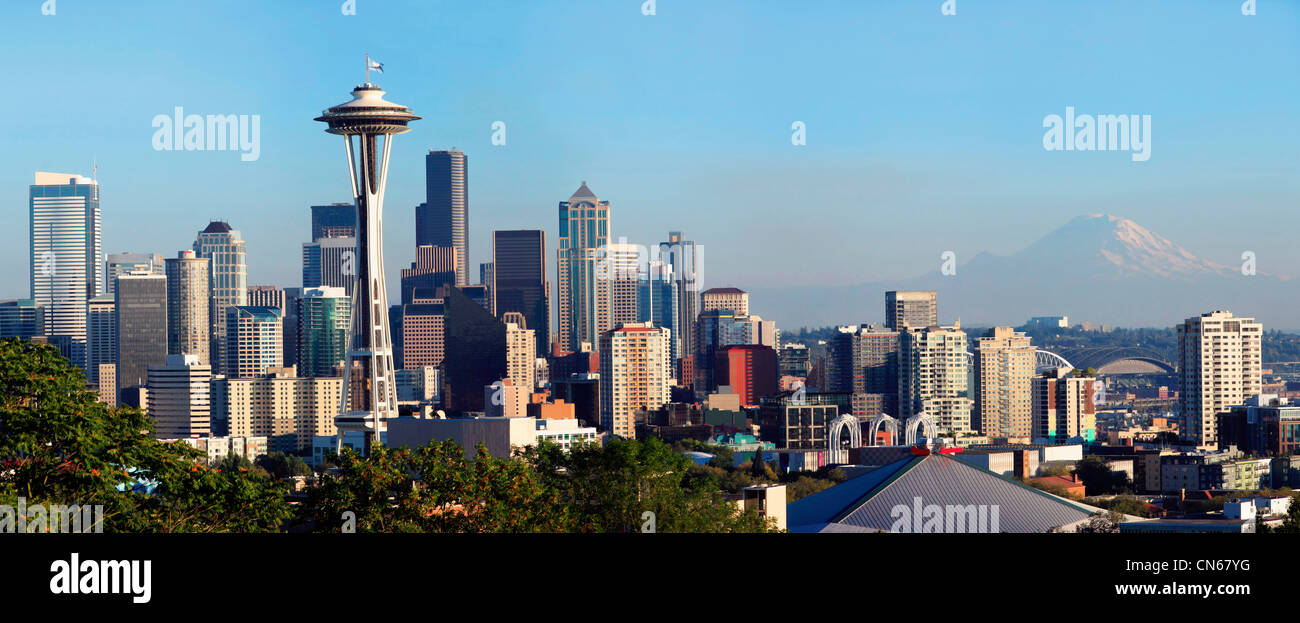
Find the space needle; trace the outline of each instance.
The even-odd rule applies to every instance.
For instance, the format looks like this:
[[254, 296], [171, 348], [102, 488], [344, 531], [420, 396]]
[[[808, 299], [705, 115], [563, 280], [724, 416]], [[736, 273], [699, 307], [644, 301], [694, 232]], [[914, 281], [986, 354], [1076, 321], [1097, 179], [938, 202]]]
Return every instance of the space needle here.
[[396, 393], [383, 261], [382, 222], [383, 204], [392, 137], [409, 131], [408, 123], [420, 119], [406, 107], [386, 101], [384, 90], [368, 81], [371, 68], [381, 71], [383, 67], [366, 57], [366, 81], [351, 92], [352, 100], [326, 110], [314, 120], [328, 124], [326, 132], [344, 137], [357, 217], [356, 224], [355, 285], [351, 308], [351, 331], [343, 375], [342, 406], [335, 419], [340, 449], [346, 432], [366, 433], [367, 455], [370, 447], [382, 444], [381, 433], [386, 429], [387, 419], [397, 417]]

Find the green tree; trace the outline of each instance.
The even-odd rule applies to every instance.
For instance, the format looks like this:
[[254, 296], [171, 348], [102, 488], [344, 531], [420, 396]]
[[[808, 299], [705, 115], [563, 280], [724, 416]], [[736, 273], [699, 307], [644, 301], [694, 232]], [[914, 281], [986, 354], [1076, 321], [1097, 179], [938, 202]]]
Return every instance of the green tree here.
[[337, 471], [324, 474], [319, 487], [310, 490], [301, 517], [316, 531], [337, 532], [343, 524], [345, 513], [353, 513], [357, 532], [558, 532], [570, 529], [569, 511], [552, 491], [547, 491], [528, 464], [518, 460], [493, 458], [481, 443], [473, 460], [468, 459], [463, 448], [456, 441], [436, 441], [416, 449], [375, 447], [367, 458], [348, 449], [332, 460], [338, 465]]
[[1091, 500], [1087, 503], [1109, 510], [1128, 515], [1139, 517], [1149, 517], [1150, 515], [1145, 503], [1132, 495], [1125, 494], [1108, 499]]
[[266, 471], [270, 477], [279, 480], [291, 477], [302, 476], [312, 476], [313, 470], [300, 457], [277, 451], [274, 451], [258, 458], [255, 464]]
[[705, 472], [693, 469], [689, 459], [656, 439], [641, 441], [615, 439], [604, 445], [584, 444], [565, 451], [553, 444], [545, 443], [525, 451], [524, 457], [546, 484], [571, 509], [574, 530], [594, 532], [637, 532], [652, 515], [657, 532], [753, 532], [770, 530], [770, 523], [753, 512], [741, 510], [725, 498], [716, 481]]
[[1093, 455], [1087, 457], [1076, 463], [1075, 471], [1085, 486], [1087, 496], [1091, 496], [1124, 493], [1131, 490], [1131, 484], [1126, 473], [1113, 471], [1108, 461], [1101, 457]]
[[183, 443], [164, 443], [152, 438], [153, 421], [136, 408], [113, 408], [101, 403], [86, 388], [85, 377], [51, 346], [18, 339], [0, 340], [0, 502], [11, 503], [21, 495], [31, 504], [65, 504], [102, 505], [105, 532], [244, 532], [277, 530], [290, 514], [282, 486], [248, 472], [207, 468], [200, 452]]

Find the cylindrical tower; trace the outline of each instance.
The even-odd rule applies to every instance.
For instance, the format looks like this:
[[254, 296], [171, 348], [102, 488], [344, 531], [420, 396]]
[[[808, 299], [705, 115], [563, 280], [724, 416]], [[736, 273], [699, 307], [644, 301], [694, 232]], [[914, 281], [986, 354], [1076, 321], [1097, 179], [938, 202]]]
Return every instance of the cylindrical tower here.
[[384, 100], [385, 91], [367, 81], [352, 91], [353, 100], [326, 110], [314, 120], [329, 124], [326, 132], [344, 136], [357, 216], [355, 269], [356, 281], [352, 301], [352, 330], [344, 366], [342, 407], [336, 421], [340, 447], [346, 432], [363, 431], [367, 433], [367, 446], [379, 444], [387, 419], [397, 416], [392, 347], [383, 264], [382, 211], [392, 136], [409, 131], [407, 123], [420, 119], [405, 107]]

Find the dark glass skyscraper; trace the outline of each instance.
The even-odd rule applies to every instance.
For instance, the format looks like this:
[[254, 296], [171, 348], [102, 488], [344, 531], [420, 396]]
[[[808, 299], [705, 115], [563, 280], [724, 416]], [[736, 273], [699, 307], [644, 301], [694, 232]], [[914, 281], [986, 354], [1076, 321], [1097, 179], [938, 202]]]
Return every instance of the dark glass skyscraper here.
[[443, 310], [445, 321], [445, 353], [442, 364], [444, 391], [444, 405], [449, 411], [466, 412], [481, 412], [485, 409], [483, 388], [507, 376], [506, 326], [491, 315], [488, 311], [457, 288], [443, 287]]
[[416, 246], [430, 245], [456, 248], [457, 257], [456, 276], [456, 286], [467, 285], [468, 251], [468, 177], [466, 156], [460, 151], [431, 151], [426, 155], [426, 202], [416, 208]]
[[115, 302], [117, 317], [118, 355], [117, 385], [119, 389], [145, 385], [148, 380], [148, 366], [165, 364], [168, 346], [168, 331], [167, 280], [164, 275], [134, 273], [118, 277], [115, 290]]
[[499, 318], [509, 312], [518, 312], [524, 316], [526, 328], [535, 332], [538, 356], [544, 356], [550, 350], [550, 288], [547, 279], [545, 230], [506, 230], [494, 232], [493, 243], [492, 282], [489, 289], [494, 302], [491, 307]]
[[333, 238], [354, 237], [356, 233], [356, 210], [354, 204], [350, 203], [333, 203], [335, 204], [311, 206], [312, 216], [312, 225], [311, 238], [313, 242], [325, 238]]

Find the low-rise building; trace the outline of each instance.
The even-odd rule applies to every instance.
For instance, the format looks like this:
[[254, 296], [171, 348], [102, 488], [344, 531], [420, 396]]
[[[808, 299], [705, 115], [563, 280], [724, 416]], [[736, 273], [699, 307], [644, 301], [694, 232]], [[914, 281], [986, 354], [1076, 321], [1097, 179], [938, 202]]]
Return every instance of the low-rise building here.
[[470, 457], [475, 456], [477, 445], [482, 442], [493, 457], [507, 458], [526, 447], [537, 445], [540, 439], [548, 439], [566, 448], [577, 442], [595, 442], [598, 436], [595, 428], [583, 427], [575, 420], [545, 420], [528, 417], [482, 417], [455, 418], [421, 418], [399, 417], [388, 421], [388, 442], [390, 446], [416, 448], [437, 440], [454, 440], [462, 446]]
[[231, 454], [252, 461], [268, 453], [268, 440], [265, 436], [243, 437], [239, 436], [227, 437], [191, 437], [160, 440], [166, 442], [182, 442], [206, 454], [208, 464], [217, 464]]
[[1213, 452], [1204, 451], [1165, 455], [1161, 457], [1161, 491], [1167, 493], [1186, 491], [1251, 491], [1272, 486], [1270, 459], [1247, 459], [1233, 447], [1223, 451]]

